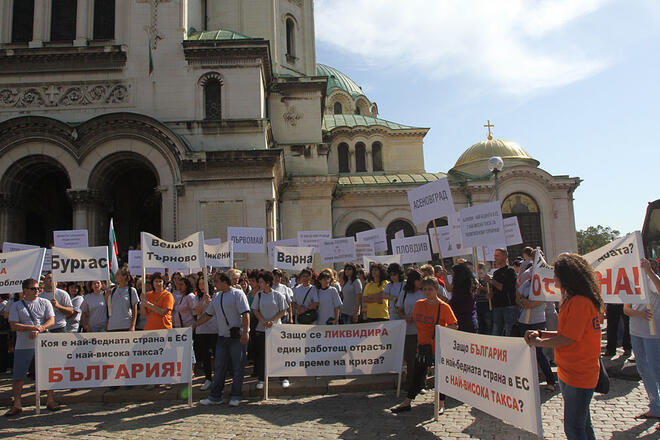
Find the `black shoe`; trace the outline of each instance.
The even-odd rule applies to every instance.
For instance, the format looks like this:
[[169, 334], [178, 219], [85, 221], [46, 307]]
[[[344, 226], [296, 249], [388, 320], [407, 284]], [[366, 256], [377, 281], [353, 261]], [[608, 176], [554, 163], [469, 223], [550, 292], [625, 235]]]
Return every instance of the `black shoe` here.
[[411, 405], [408, 405], [404, 406], [400, 406], [392, 408], [391, 407], [391, 412], [396, 414], [404, 412], [408, 412], [411, 411]]
[[605, 357], [612, 357], [616, 355], [616, 351], [606, 351], [604, 354]]

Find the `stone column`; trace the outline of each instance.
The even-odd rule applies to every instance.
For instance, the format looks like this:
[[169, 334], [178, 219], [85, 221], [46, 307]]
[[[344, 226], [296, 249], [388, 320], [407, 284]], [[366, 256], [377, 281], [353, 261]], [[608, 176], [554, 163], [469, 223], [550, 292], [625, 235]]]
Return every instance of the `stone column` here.
[[274, 227], [274, 200], [265, 200], [266, 228], [266, 241], [274, 241], [275, 234]]
[[348, 150], [349, 172], [351, 173], [355, 173], [356, 171], [356, 152], [355, 145], [353, 144], [349, 144]]
[[176, 222], [177, 214], [175, 208], [176, 204], [176, 190], [171, 190], [169, 186], [162, 185], [156, 188], [155, 190], [159, 195], [161, 199], [161, 238], [170, 241], [174, 241], [175, 239]]
[[72, 225], [73, 229], [84, 229], [88, 230], [89, 242], [90, 246], [101, 245], [107, 241], [103, 239], [107, 233], [107, 220], [105, 219], [107, 211], [107, 201], [99, 191], [90, 189], [82, 190], [67, 190], [67, 196], [71, 202], [72, 210]]
[[44, 39], [49, 39], [46, 35], [47, 24], [50, 19], [50, 10], [47, 6], [51, 2], [46, 0], [36, 0], [34, 1], [33, 34], [32, 41], [29, 42], [29, 47], [42, 47]]
[[76, 37], [74, 41], [74, 46], [85, 46], [88, 44], [89, 34], [89, 8], [91, 1], [77, 1], [76, 26]]

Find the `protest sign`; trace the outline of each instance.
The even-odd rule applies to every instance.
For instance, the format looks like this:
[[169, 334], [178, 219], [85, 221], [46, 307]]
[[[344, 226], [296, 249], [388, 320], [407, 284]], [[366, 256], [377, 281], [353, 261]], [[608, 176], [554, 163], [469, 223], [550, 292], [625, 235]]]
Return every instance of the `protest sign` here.
[[482, 247], [481, 254], [485, 261], [494, 261], [495, 259], [494, 255], [496, 250], [501, 248], [502, 249], [507, 249], [507, 245], [503, 243], [500, 244], [488, 245]]
[[509, 217], [502, 220], [505, 236], [505, 240], [506, 246], [511, 246], [523, 243], [517, 217], [513, 216], [514, 217]]
[[644, 256], [641, 235], [640, 231], [635, 231], [583, 256], [592, 266], [598, 278], [601, 288], [601, 295], [605, 303], [628, 304], [641, 304], [649, 302], [648, 289], [648, 279], [641, 268], [640, 261]]
[[320, 252], [322, 263], [323, 264], [341, 263], [353, 261], [356, 257], [355, 241], [353, 237], [348, 237], [344, 238], [340, 238], [322, 241], [320, 247]]
[[395, 231], [394, 238], [396, 239], [400, 239], [405, 237], [405, 233], [403, 229], [396, 232]]
[[356, 241], [365, 243], [366, 242], [370, 242], [374, 244], [374, 252], [388, 251], [386, 233], [385, 228], [378, 228], [369, 230], [356, 233]]
[[395, 320], [390, 322], [386, 322], [333, 326], [317, 325], [274, 325], [266, 331], [267, 376], [328, 376], [396, 373], [401, 372], [405, 334], [405, 320]]
[[290, 239], [284, 239], [267, 243], [267, 250], [269, 258], [270, 265], [273, 266], [275, 265], [275, 259], [276, 255], [274, 250], [274, 246], [297, 247], [298, 245], [298, 238], [292, 238]]
[[128, 266], [129, 272], [133, 275], [141, 275], [142, 271], [142, 257], [141, 250], [128, 250]]
[[184, 268], [187, 269], [197, 269], [205, 264], [204, 241], [203, 232], [198, 232], [190, 235], [184, 239], [176, 242], [169, 242], [146, 232], [141, 232], [141, 240], [142, 264], [144, 268], [162, 267], [177, 270]]
[[[36, 249], [40, 247], [38, 246], [18, 243], [7, 242], [3, 242], [2, 251], [3, 253], [12, 252], [29, 249]], [[52, 249], [46, 249], [45, 255], [42, 268], [42, 272], [47, 272], [51, 270], [52, 253]]]
[[472, 334], [436, 325], [435, 378], [436, 390], [481, 410], [495, 417], [533, 433], [543, 438], [543, 431], [537, 365], [535, 350], [527, 345], [522, 338], [515, 338]]
[[320, 230], [316, 231], [298, 231], [297, 234], [298, 242], [298, 246], [303, 247], [314, 247], [314, 253], [320, 252], [319, 251], [321, 241], [327, 240], [332, 238], [331, 231]]
[[233, 241], [233, 252], [255, 253], [260, 254], [265, 253], [265, 246], [266, 242], [265, 235], [265, 228], [234, 227], [227, 227], [227, 233], [228, 241]]
[[95, 247], [71, 248], [66, 248], [52, 247], [52, 269], [53, 279], [59, 281], [79, 281], [110, 280], [109, 272], [108, 251], [108, 246], [99, 246]]
[[204, 244], [204, 247], [206, 259], [206, 266], [229, 268], [233, 266], [233, 242], [227, 240], [227, 242], [216, 244], [217, 245]]
[[275, 257], [274, 260], [274, 267], [281, 269], [297, 271], [313, 266], [314, 248], [312, 247], [296, 247], [274, 246]]
[[354, 261], [358, 263], [362, 263], [364, 256], [371, 256], [375, 255], [374, 245], [373, 242], [364, 243], [362, 242], [355, 242], [356, 257]]
[[212, 238], [208, 239], [205, 239], [204, 242], [205, 245], [209, 245], [214, 246], [218, 245], [222, 243], [222, 240], [219, 238]]
[[464, 208], [459, 211], [462, 235], [461, 239], [463, 247], [477, 247], [489, 245], [499, 245], [506, 242], [502, 222], [501, 207], [498, 201]]
[[431, 249], [429, 243], [429, 239], [428, 235], [422, 235], [392, 240], [392, 253], [396, 255], [401, 255], [401, 264], [424, 262], [431, 260]]
[[53, 231], [53, 239], [54, 247], [63, 248], [84, 248], [89, 246], [88, 241], [88, 230], [62, 230], [60, 231]]
[[[435, 228], [430, 228], [428, 231], [431, 245], [433, 253], [439, 253], [438, 248], [438, 241], [440, 244], [440, 248], [443, 258], [465, 255], [471, 253], [471, 249], [466, 250], [462, 248], [462, 244], [460, 242], [460, 231], [458, 235], [451, 233], [452, 226], [443, 226]], [[439, 235], [438, 240], [436, 237], [436, 228]], [[452, 240], [456, 240], [458, 236], [458, 242]], [[458, 225], [458, 229], [460, 230], [460, 225]]]
[[401, 255], [395, 254], [397, 255], [367, 256], [363, 256], [363, 266], [365, 269], [369, 268], [371, 264], [378, 264], [389, 265], [394, 263], [398, 264], [402, 264]]
[[531, 287], [531, 294], [530, 299], [536, 301], [542, 301], [561, 302], [561, 290], [555, 286], [554, 277], [554, 271], [553, 267], [549, 265], [541, 254], [540, 250], [537, 246], [532, 270]]
[[98, 333], [43, 333], [38, 336], [36, 353], [37, 383], [38, 389], [42, 390], [115, 386], [129, 386], [151, 384], [189, 383], [192, 379], [192, 328], [177, 328], [177, 329], [132, 332]]
[[39, 281], [44, 258], [45, 249], [41, 248], [37, 248], [8, 252], [4, 252], [0, 254], [0, 293], [9, 293], [22, 292], [22, 282], [29, 277]]
[[413, 223], [418, 224], [425, 223], [441, 217], [449, 215], [455, 211], [454, 205], [447, 177], [426, 184], [409, 191], [408, 192], [408, 198], [411, 208]]

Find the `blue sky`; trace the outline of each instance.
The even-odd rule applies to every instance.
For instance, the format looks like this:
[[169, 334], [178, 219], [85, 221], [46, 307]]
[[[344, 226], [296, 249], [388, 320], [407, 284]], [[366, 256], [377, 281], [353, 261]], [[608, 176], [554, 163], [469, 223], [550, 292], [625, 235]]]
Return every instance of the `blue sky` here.
[[495, 123], [494, 137], [516, 141], [551, 174], [566, 174], [584, 179], [574, 194], [577, 229], [599, 224], [626, 232], [641, 229], [647, 203], [660, 197], [659, 170], [660, 150], [657, 129], [660, 123], [660, 3], [653, 0], [616, 1], [612, 0], [501, 1], [483, 0], [315, 0], [317, 61], [339, 69], [357, 82], [372, 101], [378, 102], [379, 117], [397, 122], [432, 128], [425, 139], [425, 161], [428, 172], [447, 171], [466, 148], [486, 138], [485, 120]]

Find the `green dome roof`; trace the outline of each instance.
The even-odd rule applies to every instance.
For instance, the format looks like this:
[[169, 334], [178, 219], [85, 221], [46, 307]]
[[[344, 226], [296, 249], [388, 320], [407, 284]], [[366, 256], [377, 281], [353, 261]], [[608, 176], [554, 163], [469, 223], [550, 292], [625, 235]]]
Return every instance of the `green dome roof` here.
[[341, 72], [329, 66], [322, 64], [317, 64], [317, 75], [320, 76], [328, 77], [328, 82], [326, 92], [329, 95], [333, 90], [337, 89], [345, 91], [353, 97], [360, 96], [360, 95], [364, 96], [364, 93], [360, 87], [350, 78]]

